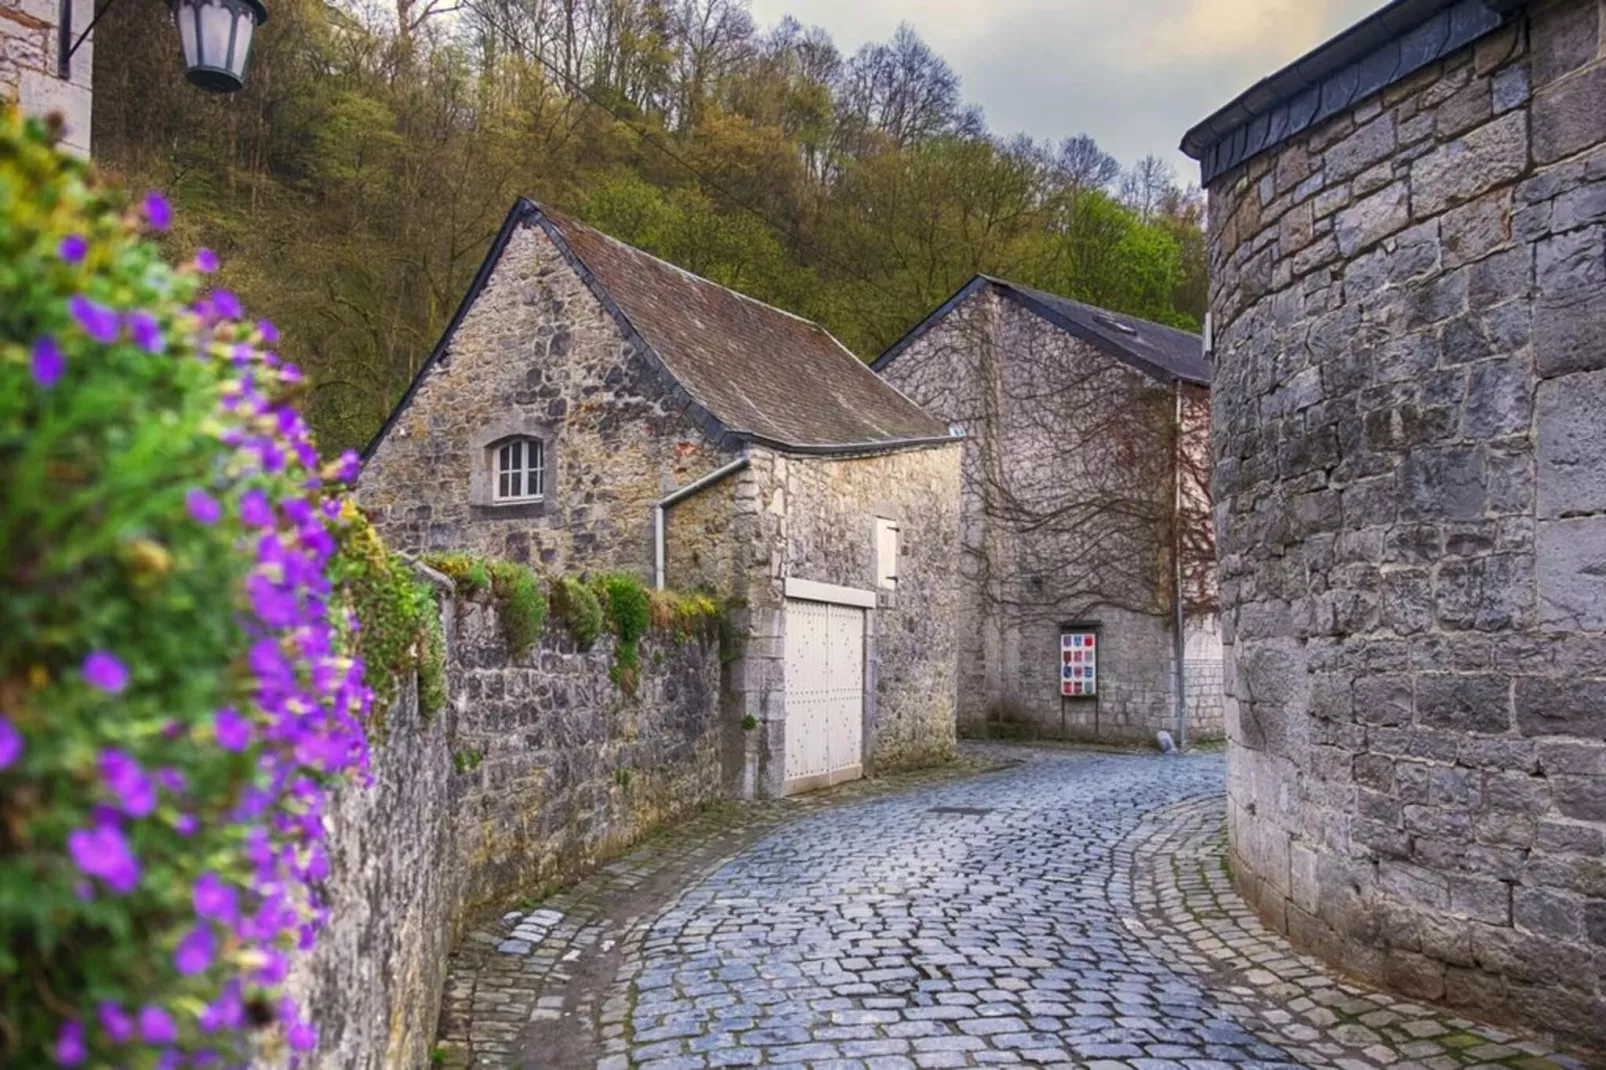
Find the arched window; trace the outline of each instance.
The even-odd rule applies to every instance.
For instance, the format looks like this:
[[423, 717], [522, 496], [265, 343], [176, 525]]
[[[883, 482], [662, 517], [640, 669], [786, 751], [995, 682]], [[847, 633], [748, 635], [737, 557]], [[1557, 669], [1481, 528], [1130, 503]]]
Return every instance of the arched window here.
[[541, 440], [529, 437], [517, 437], [505, 440], [496, 446], [494, 452], [493, 499], [496, 503], [532, 502], [542, 500], [544, 491], [544, 448]]

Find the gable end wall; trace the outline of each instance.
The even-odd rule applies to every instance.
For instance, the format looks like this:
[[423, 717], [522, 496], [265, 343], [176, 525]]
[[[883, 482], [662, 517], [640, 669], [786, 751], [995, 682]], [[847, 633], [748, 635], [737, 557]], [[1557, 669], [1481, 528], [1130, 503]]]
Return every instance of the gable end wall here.
[[[624, 568], [650, 578], [653, 562], [653, 505], [659, 498], [735, 457], [714, 446], [684, 413], [685, 400], [675, 396], [539, 225], [529, 221], [516, 228], [490, 278], [459, 325], [444, 356], [430, 369], [364, 468], [357, 496], [392, 546], [409, 551], [460, 549], [565, 570]], [[475, 505], [470, 490], [485, 436], [522, 425], [549, 434], [546, 502], [532, 506]]]

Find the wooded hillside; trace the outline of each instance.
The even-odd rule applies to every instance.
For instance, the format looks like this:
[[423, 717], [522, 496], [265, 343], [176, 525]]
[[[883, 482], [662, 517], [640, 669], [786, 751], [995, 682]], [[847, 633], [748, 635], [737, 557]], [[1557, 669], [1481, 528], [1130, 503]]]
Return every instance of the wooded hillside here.
[[845, 57], [824, 32], [789, 21], [762, 32], [738, 0], [396, 0], [391, 7], [314, 0], [272, 0], [244, 92], [231, 98], [200, 93], [183, 82], [171, 25], [145, 4], [114, 6], [96, 29], [94, 147], [101, 166], [170, 194], [180, 212], [174, 242], [212, 247], [224, 258], [223, 280], [282, 327], [285, 350], [312, 374], [308, 413], [327, 451], [363, 444], [434, 344], [514, 197], [528, 195], [696, 272], [823, 323], [864, 357], [873, 357], [978, 270], [1176, 326], [1196, 327], [1206, 302], [1200, 203], [1152, 156], [1127, 172], [1086, 136], [1052, 145], [996, 136], [963, 100], [957, 76], [911, 29]]

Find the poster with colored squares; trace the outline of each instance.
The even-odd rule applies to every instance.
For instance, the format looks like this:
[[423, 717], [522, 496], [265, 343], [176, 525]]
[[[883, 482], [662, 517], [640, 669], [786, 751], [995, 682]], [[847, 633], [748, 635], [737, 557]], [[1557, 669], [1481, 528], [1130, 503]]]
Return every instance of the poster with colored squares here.
[[1088, 697], [1097, 695], [1097, 636], [1091, 632], [1067, 632], [1061, 636], [1061, 671], [1062, 695], [1072, 697]]

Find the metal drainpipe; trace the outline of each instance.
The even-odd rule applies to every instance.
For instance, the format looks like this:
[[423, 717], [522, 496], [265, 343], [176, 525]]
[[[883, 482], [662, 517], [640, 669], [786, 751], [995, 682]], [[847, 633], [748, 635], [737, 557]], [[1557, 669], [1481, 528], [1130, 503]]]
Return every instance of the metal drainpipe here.
[[1182, 383], [1178, 378], [1174, 383], [1174, 425], [1176, 449], [1173, 461], [1174, 505], [1173, 531], [1174, 613], [1174, 646], [1177, 734], [1178, 749], [1185, 748], [1187, 739], [1187, 723], [1184, 658], [1185, 654], [1185, 622], [1182, 553], [1182, 486], [1184, 441], [1182, 422]]
[[665, 533], [666, 511], [668, 507], [693, 496], [705, 488], [748, 465], [750, 457], [745, 454], [735, 460], [708, 473], [689, 484], [678, 489], [657, 502], [654, 507], [655, 537], [655, 588], [663, 591], [666, 583], [666, 544]]

